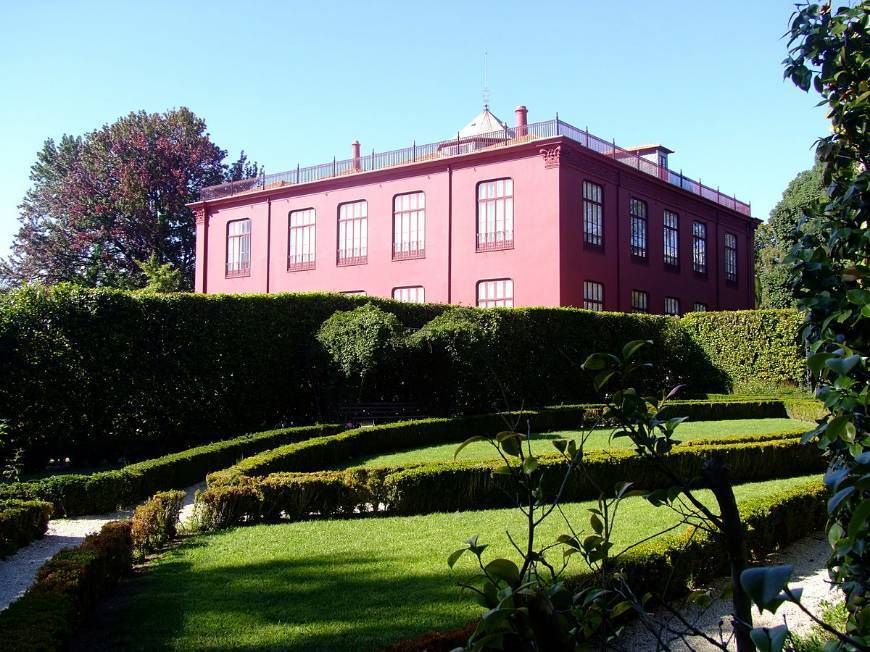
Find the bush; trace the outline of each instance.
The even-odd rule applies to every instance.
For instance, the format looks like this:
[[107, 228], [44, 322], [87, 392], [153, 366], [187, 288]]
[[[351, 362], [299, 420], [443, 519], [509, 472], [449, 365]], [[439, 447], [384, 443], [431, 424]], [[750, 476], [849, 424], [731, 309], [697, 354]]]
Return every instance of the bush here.
[[52, 507], [50, 503], [38, 500], [0, 500], [0, 558], [6, 557], [35, 539], [40, 538], [45, 534], [52, 511]]
[[[798, 316], [788, 311], [692, 314], [681, 320], [651, 315], [600, 313], [564, 308], [537, 308], [488, 311], [328, 294], [241, 295], [139, 294], [58, 286], [49, 288], [27, 287], [0, 296], [0, 419], [7, 420], [30, 468], [42, 466], [49, 458], [71, 457], [75, 463], [147, 456], [227, 434], [261, 429], [274, 424], [321, 420], [346, 401], [347, 393], [330, 379], [330, 361], [316, 335], [330, 316], [368, 303], [391, 315], [388, 330], [425, 328], [410, 338], [414, 356], [377, 388], [379, 397], [402, 396], [428, 407], [431, 414], [489, 411], [498, 408], [580, 402], [597, 396], [578, 364], [591, 352], [619, 349], [627, 340], [650, 339], [656, 343], [655, 376], [646, 380], [649, 388], [685, 381], [693, 395], [747, 386], [801, 384], [800, 349], [794, 338]], [[433, 386], [446, 398], [433, 400]], [[496, 370], [499, 384], [489, 381]]]
[[709, 359], [712, 365], [724, 375], [725, 384], [727, 391], [773, 393], [784, 388], [802, 387], [806, 385], [806, 370], [803, 351], [799, 341], [799, 332], [802, 326], [802, 317], [796, 310], [751, 310], [721, 312], [689, 313], [681, 321], [684, 329]]
[[144, 503], [136, 508], [131, 521], [131, 534], [134, 557], [141, 560], [145, 555], [158, 549], [175, 536], [177, 523], [185, 496], [185, 492], [177, 490], [163, 492], [159, 492]]
[[66, 648], [77, 626], [100, 598], [108, 592], [132, 566], [132, 552], [131, 527], [129, 522], [114, 521], [106, 524], [98, 534], [88, 536], [79, 547], [59, 552], [38, 570], [35, 584], [21, 597], [0, 614], [0, 638], [6, 648], [20, 652], [61, 650]]
[[130, 506], [160, 490], [186, 487], [202, 480], [208, 472], [232, 463], [241, 458], [284, 443], [303, 440], [309, 437], [339, 432], [342, 428], [332, 425], [318, 425], [275, 430], [251, 434], [198, 447], [130, 465], [118, 470], [95, 473], [91, 475], [59, 475], [32, 482], [0, 485], [0, 498], [37, 499], [52, 502], [55, 515], [73, 516], [111, 512], [119, 508]]
[[386, 312], [373, 304], [368, 303], [351, 311], [338, 311], [326, 320], [315, 336], [329, 356], [335, 368], [344, 379], [358, 401], [363, 399], [364, 395], [373, 400], [395, 400], [397, 391], [401, 388], [400, 378], [401, 358], [404, 347], [404, 328], [396, 315]]
[[[604, 406], [600, 404], [562, 406], [503, 413], [399, 422], [349, 430], [339, 434], [315, 438], [301, 442], [278, 447], [244, 459], [234, 466], [209, 474], [207, 478], [208, 485], [233, 484], [238, 477], [262, 475], [280, 471], [304, 472], [333, 468], [359, 457], [417, 448], [441, 443], [460, 442], [472, 435], [492, 436], [518, 423], [523, 431], [528, 423], [535, 433], [597, 425], [610, 425], [603, 416]], [[673, 401], [661, 411], [665, 418], [683, 416], [695, 420], [714, 420], [785, 417], [786, 413], [783, 401]]]
[[[210, 487], [199, 498], [209, 527], [222, 527], [241, 522], [301, 517], [314, 512], [326, 515], [351, 512], [359, 506], [383, 506], [386, 511], [399, 515], [408, 515], [512, 506], [509, 480], [493, 471], [501, 461], [424, 463], [394, 468], [356, 468], [345, 471], [319, 471], [315, 473], [276, 473], [256, 478], [244, 474], [243, 470], [263, 472], [274, 462], [261, 460], [250, 466], [239, 465], [231, 473], [210, 475]], [[814, 448], [800, 443], [797, 433], [787, 432], [774, 439], [775, 435], [761, 436], [751, 442], [739, 436], [736, 440], [676, 447], [669, 457], [671, 468], [682, 477], [698, 477], [705, 458], [715, 455], [723, 459], [735, 484], [820, 472], [825, 464]], [[600, 486], [611, 486], [614, 478], [631, 478], [637, 488], [649, 490], [670, 486], [670, 480], [660, 468], [629, 450], [591, 451], [585, 455], [586, 475], [573, 475], [565, 488], [564, 501], [578, 501], [598, 496]], [[555, 456], [539, 457], [542, 490], [545, 501], [555, 495], [562, 477], [563, 461]]]

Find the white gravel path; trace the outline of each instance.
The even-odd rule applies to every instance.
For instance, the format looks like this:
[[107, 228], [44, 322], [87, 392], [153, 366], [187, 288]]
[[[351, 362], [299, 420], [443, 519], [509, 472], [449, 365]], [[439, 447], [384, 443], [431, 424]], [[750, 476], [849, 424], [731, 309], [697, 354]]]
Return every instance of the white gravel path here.
[[[822, 533], [816, 533], [801, 540], [776, 554], [768, 561], [769, 565], [789, 564], [795, 567], [790, 585], [803, 587], [802, 604], [818, 617], [822, 609], [820, 602], [836, 603], [842, 599], [842, 594], [830, 586], [825, 563], [831, 549]], [[727, 635], [731, 633], [731, 599], [717, 599], [705, 612], [691, 605], [681, 610], [681, 614], [707, 635], [716, 640], [721, 640], [720, 630]], [[786, 622], [793, 633], [806, 634], [812, 629], [814, 623], [795, 605], [783, 605], [774, 615], [766, 611], [762, 616], [753, 608], [754, 626], [772, 627]], [[661, 649], [654, 635], [638, 621], [627, 627], [620, 642], [623, 650], [653, 651]], [[700, 637], [691, 637], [684, 641], [677, 639], [673, 634], [661, 633], [662, 639], [668, 643], [668, 648], [675, 652], [693, 651], [706, 652], [719, 649]], [[667, 614], [659, 612], [653, 616], [651, 625], [660, 628], [669, 622], [677, 629], [680, 623], [669, 621]], [[726, 585], [726, 580], [720, 580], [712, 587], [715, 595], [719, 595]], [[737, 648], [732, 640], [729, 644], [729, 650]]]
[[[95, 515], [50, 520], [45, 536], [18, 550], [12, 555], [0, 561], [0, 611], [6, 609], [10, 603], [22, 595], [35, 581], [37, 570], [56, 553], [64, 549], [78, 546], [87, 535], [98, 532], [104, 524], [110, 521], [131, 518], [132, 509], [109, 514]], [[205, 487], [203, 482], [186, 489], [184, 508], [180, 520], [183, 524], [191, 513], [196, 490]]]

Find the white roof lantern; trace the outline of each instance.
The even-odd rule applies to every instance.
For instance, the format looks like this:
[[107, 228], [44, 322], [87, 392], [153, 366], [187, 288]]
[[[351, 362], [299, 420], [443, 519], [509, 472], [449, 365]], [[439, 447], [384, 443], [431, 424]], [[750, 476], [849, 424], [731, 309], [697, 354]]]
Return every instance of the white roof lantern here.
[[507, 125], [493, 114], [486, 105], [483, 111], [476, 116], [464, 127], [459, 132], [459, 137], [463, 139], [478, 136], [501, 132], [507, 129]]

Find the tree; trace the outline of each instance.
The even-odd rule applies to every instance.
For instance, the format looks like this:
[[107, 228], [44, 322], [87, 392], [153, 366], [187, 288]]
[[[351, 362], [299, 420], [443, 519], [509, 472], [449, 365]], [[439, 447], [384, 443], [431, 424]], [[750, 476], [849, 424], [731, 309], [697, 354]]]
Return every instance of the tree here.
[[229, 167], [223, 163], [227, 153], [211, 141], [204, 121], [185, 107], [161, 113], [134, 112], [81, 137], [63, 136], [59, 142], [47, 139], [30, 171], [32, 184], [19, 208], [21, 226], [13, 244], [13, 255], [0, 262], [0, 276], [10, 285], [33, 281], [52, 283], [67, 281], [89, 286], [142, 287], [148, 281], [140, 264], [154, 258], [159, 265], [169, 265], [180, 273], [182, 290], [192, 288], [195, 247], [195, 218], [186, 204], [196, 200], [202, 187], [222, 182], [228, 177], [258, 172], [257, 163], [249, 163], [245, 154]]
[[248, 161], [248, 158], [244, 150], [242, 150], [238, 159], [233, 163], [227, 166], [224, 176], [225, 182], [237, 181], [257, 177], [263, 174], [264, 170], [255, 162]]
[[144, 262], [140, 262], [139, 265], [147, 281], [146, 286], [142, 289], [146, 292], [164, 293], [173, 292], [179, 292], [182, 288], [182, 284], [180, 271], [168, 263], [160, 264], [156, 256], [152, 254], [151, 258]]
[[756, 267], [759, 284], [759, 302], [761, 308], [779, 308], [794, 307], [795, 301], [790, 285], [790, 269], [783, 261], [798, 237], [797, 227], [807, 210], [819, 202], [825, 193], [820, 165], [816, 164], [813, 168], [799, 173], [789, 184], [783, 193], [782, 198], [771, 211], [767, 222], [761, 225], [756, 235]]
[[[799, 6], [791, 23], [789, 56], [785, 61], [785, 76], [806, 93], [813, 88], [827, 106], [832, 133], [818, 140], [816, 149], [828, 197], [810, 208], [800, 227], [801, 235], [786, 260], [792, 267], [792, 285], [806, 320], [801, 333], [809, 352], [807, 364], [818, 382], [816, 394], [830, 412], [806, 438], [815, 441], [831, 462], [825, 480], [830, 491], [828, 537], [833, 549], [827, 565], [832, 578], [845, 593], [848, 618], [845, 632], [866, 649], [870, 644], [870, 605], [866, 589], [870, 583], [870, 557], [867, 552], [870, 532], [870, 373], [870, 172], [870, 141], [867, 131], [870, 120], [870, 2], [866, 0], [833, 11], [830, 4]], [[844, 649], [860, 648], [850, 643]]]

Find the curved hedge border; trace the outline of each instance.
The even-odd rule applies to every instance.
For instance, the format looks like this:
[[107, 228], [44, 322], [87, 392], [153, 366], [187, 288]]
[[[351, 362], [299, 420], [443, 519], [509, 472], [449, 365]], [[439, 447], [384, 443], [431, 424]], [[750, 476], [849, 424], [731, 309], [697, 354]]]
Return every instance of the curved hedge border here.
[[0, 559], [14, 552], [19, 548], [44, 535], [52, 512], [52, 504], [45, 501], [9, 499], [0, 501]]
[[256, 433], [193, 448], [150, 460], [132, 464], [117, 470], [100, 472], [89, 475], [67, 474], [54, 476], [35, 481], [0, 485], [0, 499], [44, 500], [52, 504], [56, 516], [73, 516], [111, 512], [123, 507], [128, 507], [160, 490], [185, 488], [202, 480], [208, 472], [233, 463], [241, 458], [288, 443], [340, 432], [342, 427], [334, 425], [315, 425], [274, 430]]
[[41, 652], [66, 649], [77, 627], [96, 602], [114, 586], [122, 576], [130, 571], [132, 564], [131, 524], [125, 521], [113, 521], [104, 525], [99, 533], [87, 537], [79, 547], [59, 552], [38, 570], [35, 584], [21, 597], [0, 613], [0, 637], [6, 649], [22, 652]]
[[[495, 414], [419, 420], [352, 429], [337, 435], [315, 438], [300, 443], [279, 447], [245, 459], [232, 467], [207, 475], [208, 485], [231, 484], [240, 476], [264, 475], [280, 471], [313, 471], [333, 468], [362, 456], [375, 455], [439, 444], [462, 441], [472, 435], [494, 435], [509, 428], [508, 424], [518, 423], [520, 430], [525, 431], [526, 423], [530, 424], [535, 433], [588, 426], [593, 424], [608, 425], [603, 417], [604, 407], [601, 403], [584, 405], [562, 406]], [[743, 400], [739, 401], [671, 401], [661, 413], [666, 417], [682, 416], [694, 420], [720, 420], [758, 418], [780, 418], [788, 416], [788, 408], [783, 400]]]
[[[372, 509], [403, 515], [458, 511], [511, 506], [509, 479], [492, 471], [501, 464], [500, 459], [482, 462], [439, 462], [387, 468], [354, 468], [343, 471], [286, 472], [254, 477], [236, 471], [211, 475], [209, 488], [199, 496], [201, 520], [206, 528], [216, 529], [242, 522], [273, 521], [282, 518], [299, 519], [313, 513], [324, 515], [345, 514]], [[684, 477], [698, 477], [704, 460], [713, 455], [719, 456], [728, 467], [733, 482], [742, 483], [821, 472], [825, 463], [816, 449], [800, 442], [800, 430], [763, 435], [750, 442], [746, 436], [676, 447], [669, 457], [673, 469]], [[566, 487], [563, 500], [576, 501], [597, 497], [599, 486], [611, 486], [615, 480], [630, 478], [638, 488], [649, 490], [670, 486], [670, 479], [658, 468], [629, 449], [591, 451], [585, 455], [586, 473], [573, 475]], [[561, 482], [565, 462], [555, 456], [538, 457], [545, 499], [554, 496]]]

